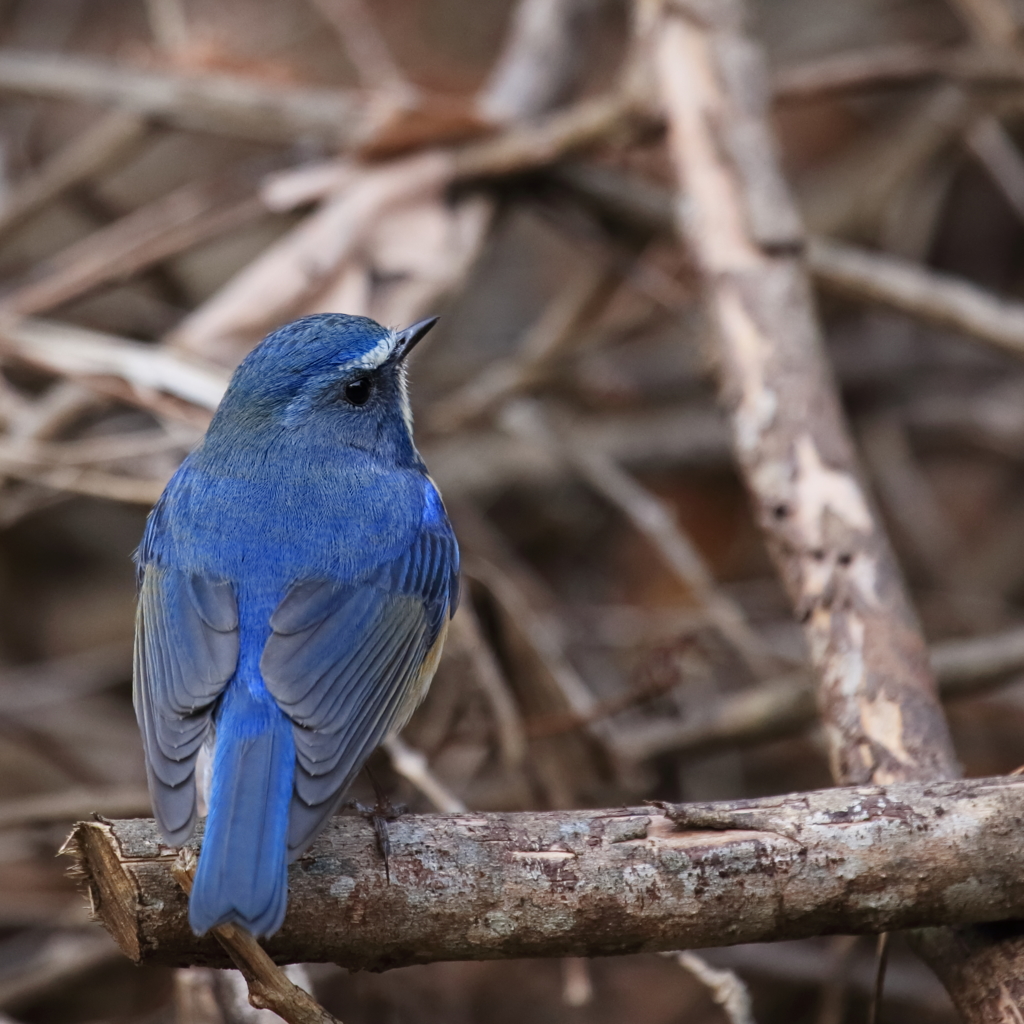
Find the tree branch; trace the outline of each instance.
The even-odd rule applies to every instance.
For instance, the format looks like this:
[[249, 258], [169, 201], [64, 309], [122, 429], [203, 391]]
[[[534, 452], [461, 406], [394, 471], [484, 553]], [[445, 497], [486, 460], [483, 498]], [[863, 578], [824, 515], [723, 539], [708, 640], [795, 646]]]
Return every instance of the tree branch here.
[[[703, 274], [717, 330], [723, 394], [731, 415], [735, 450], [771, 553], [805, 629], [812, 662], [820, 679], [819, 703], [828, 733], [835, 778], [850, 784], [954, 775], [955, 758], [927, 664], [926, 651], [897, 566], [859, 478], [855, 454], [821, 344], [805, 271], [796, 257], [775, 252], [758, 239], [750, 212], [747, 181], [731, 163], [714, 127], [748, 115], [741, 109], [759, 85], [741, 77], [745, 61], [749, 78], [757, 65], [747, 40], [728, 31], [708, 32], [683, 17], [669, 17], [658, 33], [658, 65], [670, 126], [670, 145], [690, 208], [683, 228]], [[766, 166], [777, 175], [773, 150], [762, 152]], [[732, 54], [734, 79], [728, 76], [724, 54]]]
[[[567, 812], [403, 816], [390, 824], [390, 884], [370, 824], [360, 817], [338, 817], [290, 872], [289, 912], [284, 927], [265, 947], [276, 962], [331, 961], [351, 968], [378, 969], [442, 960], [605, 955], [765, 941], [828, 933], [874, 932], [920, 925], [999, 920], [1024, 911], [1024, 877], [1019, 870], [1019, 836], [1008, 824], [1024, 817], [1024, 778], [1007, 778], [834, 790], [716, 804]], [[178, 851], [165, 847], [152, 820], [79, 823], [67, 844], [89, 889], [94, 910], [128, 956], [141, 963], [226, 965], [226, 957], [213, 937], [196, 938], [188, 927], [186, 898], [171, 873]], [[728, 825], [730, 830], [695, 831], [690, 823]]]
[[[652, 31], [657, 76], [669, 125], [669, 145], [685, 200], [681, 226], [702, 276], [717, 335], [722, 389], [732, 417], [735, 451], [770, 551], [807, 635], [834, 779], [847, 784], [953, 778], [959, 771], [927, 658], [927, 652], [897, 564], [860, 478], [853, 447], [822, 347], [806, 273], [797, 256], [799, 239], [784, 244], [783, 215], [767, 216], [767, 198], [786, 193], [772, 139], [766, 126], [767, 87], [761, 54], [743, 32], [743, 3], [724, 3], [695, 17], [680, 0]], [[985, 988], [956, 967], [960, 943], [986, 941], [972, 931], [929, 932], [918, 945], [969, 1022], [1018, 1021], [1024, 1001], [1020, 992], [1006, 987], [1022, 974], [1021, 950], [991, 944]]]
[[292, 86], [229, 75], [190, 75], [138, 70], [127, 65], [69, 54], [26, 51], [0, 48], [0, 91], [105, 104], [112, 104], [186, 130], [209, 131], [271, 143], [290, 143], [311, 138], [343, 147], [361, 142], [372, 129], [372, 105], [366, 95], [354, 90], [322, 89]]
[[1004, 299], [964, 279], [924, 267], [910, 260], [824, 238], [815, 238], [808, 247], [808, 263], [818, 282], [828, 289], [859, 299], [881, 304], [941, 327], [954, 329], [1018, 357], [1024, 354], [1024, 303]]

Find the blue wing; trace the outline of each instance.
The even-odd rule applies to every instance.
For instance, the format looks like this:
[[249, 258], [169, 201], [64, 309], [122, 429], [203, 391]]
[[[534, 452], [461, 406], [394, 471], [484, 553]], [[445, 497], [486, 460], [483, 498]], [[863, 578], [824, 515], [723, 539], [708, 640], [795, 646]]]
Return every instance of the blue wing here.
[[169, 842], [178, 846], [189, 837], [196, 816], [195, 773], [196, 756], [209, 731], [214, 703], [235, 671], [239, 648], [238, 616], [235, 596], [229, 583], [211, 581], [170, 568], [150, 564], [142, 566], [135, 649], [134, 702], [142, 735], [155, 816]]
[[458, 551], [443, 511], [440, 521], [425, 524], [406, 554], [355, 586], [322, 580], [294, 585], [269, 620], [272, 630], [261, 659], [261, 674], [270, 693], [292, 722], [296, 751], [295, 780], [290, 814], [289, 853], [293, 860], [306, 849], [370, 754], [391, 731], [402, 726], [424, 695], [436, 665], [449, 616], [453, 613], [458, 599]]

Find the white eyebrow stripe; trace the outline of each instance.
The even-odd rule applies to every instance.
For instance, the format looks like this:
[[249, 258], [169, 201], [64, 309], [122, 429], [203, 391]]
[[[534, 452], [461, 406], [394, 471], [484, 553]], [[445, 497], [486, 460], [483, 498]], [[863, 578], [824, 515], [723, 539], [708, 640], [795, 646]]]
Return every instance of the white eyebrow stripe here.
[[408, 389], [408, 376], [406, 364], [402, 363], [399, 367], [397, 375], [400, 409], [411, 441], [413, 437], [413, 418]]
[[379, 340], [375, 346], [358, 359], [349, 364], [353, 367], [368, 369], [374, 369], [382, 365], [394, 351], [398, 340], [395, 330], [389, 330], [385, 336]]

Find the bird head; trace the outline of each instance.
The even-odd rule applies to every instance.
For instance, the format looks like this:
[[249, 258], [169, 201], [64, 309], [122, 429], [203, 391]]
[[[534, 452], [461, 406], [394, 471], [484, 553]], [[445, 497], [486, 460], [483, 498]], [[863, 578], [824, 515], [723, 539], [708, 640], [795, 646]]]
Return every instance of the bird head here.
[[367, 317], [324, 313], [303, 317], [269, 334], [237, 368], [211, 428], [211, 434], [266, 428], [321, 438], [326, 442], [380, 452], [411, 447], [412, 420], [407, 392], [405, 358], [437, 321], [436, 317], [420, 321], [403, 330], [392, 330]]

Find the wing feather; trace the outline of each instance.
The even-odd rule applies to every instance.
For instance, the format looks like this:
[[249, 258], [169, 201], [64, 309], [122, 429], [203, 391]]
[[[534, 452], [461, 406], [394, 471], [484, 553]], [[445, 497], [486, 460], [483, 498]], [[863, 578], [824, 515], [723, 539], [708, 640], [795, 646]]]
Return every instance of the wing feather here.
[[196, 814], [195, 759], [210, 730], [213, 705], [235, 671], [238, 658], [238, 615], [234, 593], [229, 584], [188, 575], [176, 570], [151, 565], [143, 566], [136, 631], [134, 694], [136, 712], [142, 734], [154, 812], [164, 834], [170, 843], [179, 844], [190, 835]]
[[302, 854], [332, 812], [369, 755], [416, 704], [430, 681], [422, 670], [442, 632], [446, 615], [452, 613], [457, 595], [458, 553], [446, 519], [423, 529], [405, 556], [387, 565], [368, 580], [352, 585], [320, 581], [302, 582], [291, 588], [270, 619], [272, 630], [261, 659], [261, 675], [278, 704], [292, 720], [296, 752], [296, 771], [290, 821], [289, 849], [292, 860]]

